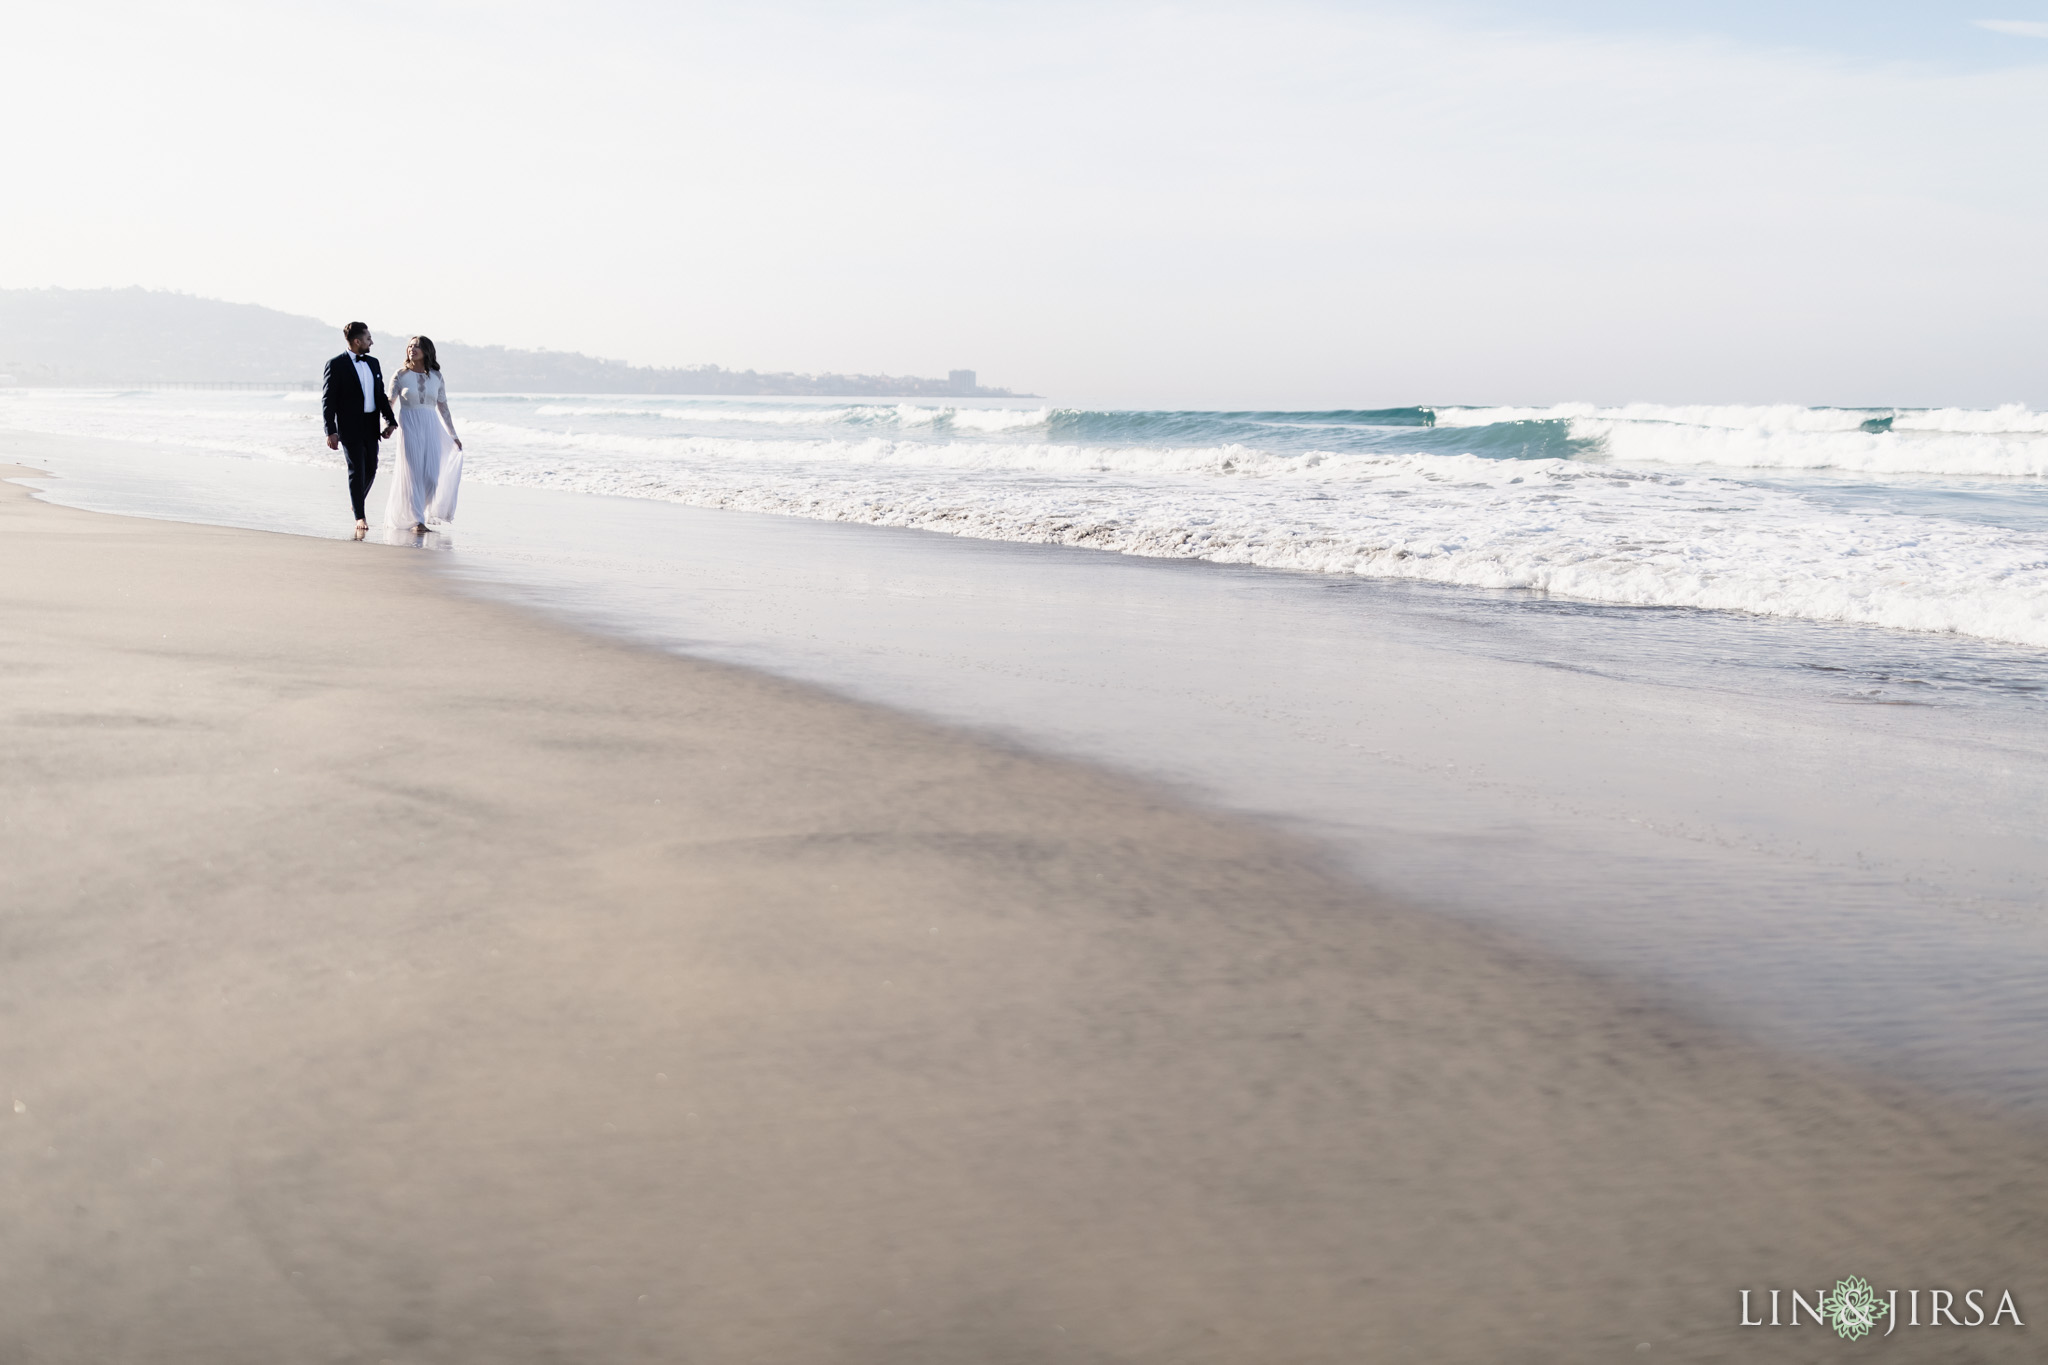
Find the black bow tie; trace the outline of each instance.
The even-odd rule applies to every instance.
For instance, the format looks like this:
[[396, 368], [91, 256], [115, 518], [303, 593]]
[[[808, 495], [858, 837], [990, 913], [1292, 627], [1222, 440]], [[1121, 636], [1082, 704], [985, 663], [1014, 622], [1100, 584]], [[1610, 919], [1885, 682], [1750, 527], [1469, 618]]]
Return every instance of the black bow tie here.
[[353, 354], [352, 359], [357, 363], [368, 363], [369, 357], [365, 354]]

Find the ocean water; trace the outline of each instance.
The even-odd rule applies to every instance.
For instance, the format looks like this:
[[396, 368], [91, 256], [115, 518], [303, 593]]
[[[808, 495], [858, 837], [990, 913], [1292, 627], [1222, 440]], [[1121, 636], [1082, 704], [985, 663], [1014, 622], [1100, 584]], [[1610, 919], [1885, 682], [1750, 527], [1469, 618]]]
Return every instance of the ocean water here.
[[[471, 478], [458, 528], [416, 543], [453, 584], [693, 656], [753, 667], [1168, 783], [1195, 799], [1296, 828], [1403, 899], [1494, 923], [1757, 1036], [1978, 1097], [2048, 1113], [2048, 996], [2048, 651], [2041, 639], [2048, 532], [2039, 414], [1782, 408], [1430, 409], [1317, 413], [1082, 412], [1042, 404], [892, 405], [765, 399], [457, 395]], [[311, 394], [0, 391], [0, 452], [54, 471], [43, 496], [101, 510], [340, 537], [348, 526], [338, 458], [323, 448]]]
[[[1085, 411], [1029, 402], [902, 403], [641, 396], [461, 395], [454, 402], [469, 449], [468, 478], [485, 483], [667, 500], [686, 504], [1297, 571], [1531, 592], [1582, 603], [1743, 611], [1765, 616], [1863, 624], [2048, 648], [2048, 415], [2024, 408], [1919, 410], [1704, 406], [1428, 408], [1314, 412]], [[0, 427], [158, 443], [277, 460], [328, 465], [312, 393], [90, 392], [0, 389]]]

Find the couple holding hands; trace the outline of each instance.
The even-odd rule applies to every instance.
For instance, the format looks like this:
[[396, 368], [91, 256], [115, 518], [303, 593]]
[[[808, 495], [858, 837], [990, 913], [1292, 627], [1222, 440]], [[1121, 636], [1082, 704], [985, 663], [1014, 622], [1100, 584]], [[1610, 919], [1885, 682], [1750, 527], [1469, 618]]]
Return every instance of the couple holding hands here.
[[[423, 335], [409, 339], [405, 364], [385, 392], [379, 362], [369, 354], [373, 341], [367, 324], [352, 321], [343, 330], [348, 349], [328, 362], [323, 377], [323, 418], [328, 448], [345, 450], [357, 540], [367, 535], [366, 498], [378, 471], [379, 442], [397, 432], [401, 435], [400, 455], [385, 513], [385, 523], [420, 535], [429, 531], [429, 522], [452, 523], [459, 489], [462, 444], [455, 431], [433, 342]], [[444, 459], [443, 428], [456, 454]]]

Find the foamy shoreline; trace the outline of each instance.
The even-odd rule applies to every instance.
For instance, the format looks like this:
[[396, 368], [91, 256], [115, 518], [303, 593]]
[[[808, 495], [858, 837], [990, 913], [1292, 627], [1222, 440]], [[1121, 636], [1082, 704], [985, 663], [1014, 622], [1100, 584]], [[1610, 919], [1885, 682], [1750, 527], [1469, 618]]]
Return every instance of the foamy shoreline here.
[[[2048, 417], [2022, 408], [1938, 411], [1673, 407], [1397, 410], [1325, 414], [1085, 412], [1042, 406], [952, 406], [598, 396], [458, 395], [472, 482], [662, 500], [688, 505], [931, 530], [977, 538], [1336, 575], [1530, 591], [1596, 604], [1721, 610], [2048, 646]], [[326, 461], [309, 395], [10, 392], [0, 395], [0, 425], [308, 464]]]

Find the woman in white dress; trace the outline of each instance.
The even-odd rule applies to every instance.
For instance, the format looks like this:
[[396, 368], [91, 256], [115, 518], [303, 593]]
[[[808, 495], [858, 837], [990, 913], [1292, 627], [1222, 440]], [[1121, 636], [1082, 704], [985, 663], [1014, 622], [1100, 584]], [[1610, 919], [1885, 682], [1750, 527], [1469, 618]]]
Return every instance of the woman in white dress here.
[[[385, 514], [388, 525], [409, 528], [415, 534], [427, 532], [429, 520], [446, 523], [454, 519], [460, 479], [462, 443], [455, 432], [432, 339], [418, 335], [408, 341], [406, 366], [393, 379], [390, 398], [399, 419], [401, 450]], [[443, 427], [456, 453], [444, 459]]]

